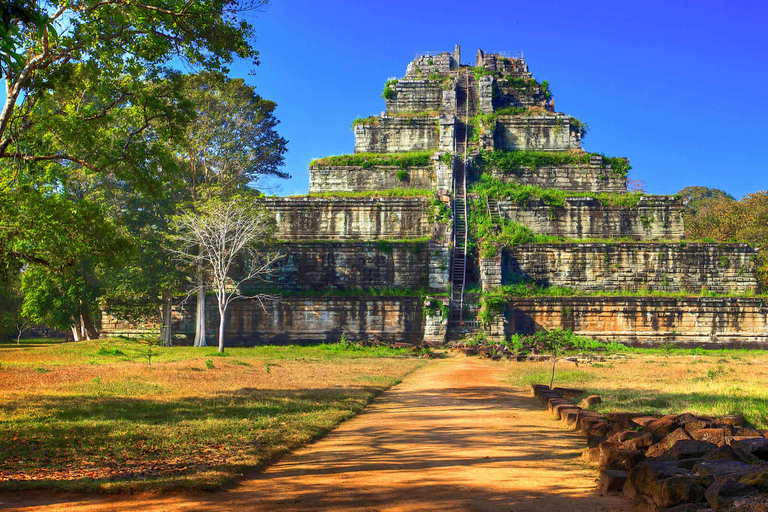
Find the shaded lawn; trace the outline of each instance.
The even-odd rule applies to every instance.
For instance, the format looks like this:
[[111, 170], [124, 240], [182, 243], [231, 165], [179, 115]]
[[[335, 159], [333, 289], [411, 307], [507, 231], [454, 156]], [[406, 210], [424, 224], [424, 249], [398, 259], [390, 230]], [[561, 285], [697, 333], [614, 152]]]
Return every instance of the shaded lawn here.
[[361, 410], [371, 399], [423, 363], [398, 349], [362, 349], [354, 346], [278, 347], [228, 349], [225, 356], [216, 356], [215, 348], [160, 348], [150, 369], [142, 358], [143, 347], [132, 341], [113, 340], [72, 343], [58, 346], [0, 350], [0, 489], [39, 488], [96, 491], [151, 490], [178, 488], [217, 488], [237, 477], [247, 469], [257, 467], [325, 433]]
[[[768, 363], [768, 352], [741, 350], [675, 350], [671, 351], [634, 349], [625, 353], [627, 358], [576, 366], [572, 363], [558, 362], [555, 378], [555, 386], [567, 386], [582, 389], [588, 394], [601, 395], [602, 403], [591, 408], [603, 412], [615, 411], [642, 412], [651, 415], [677, 414], [690, 411], [696, 414], [719, 416], [727, 414], [741, 414], [756, 428], [768, 428]], [[549, 384], [551, 363], [527, 363], [511, 363], [512, 379], [515, 384]]]

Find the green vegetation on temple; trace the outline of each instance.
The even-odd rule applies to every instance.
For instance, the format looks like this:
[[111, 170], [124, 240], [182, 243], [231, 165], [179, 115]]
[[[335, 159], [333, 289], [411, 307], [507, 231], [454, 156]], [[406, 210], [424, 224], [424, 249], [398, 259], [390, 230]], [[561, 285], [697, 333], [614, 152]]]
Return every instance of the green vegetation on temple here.
[[344, 155], [329, 156], [312, 160], [309, 166], [360, 166], [366, 169], [376, 166], [396, 166], [402, 169], [409, 167], [422, 167], [429, 166], [435, 151], [421, 151], [417, 152], [391, 153], [360, 153]]
[[595, 238], [573, 239], [538, 233], [523, 225], [503, 217], [498, 221], [494, 222], [489, 215], [486, 198], [507, 198], [524, 203], [540, 196], [546, 203], [547, 197], [556, 203], [566, 196], [579, 196], [594, 197], [610, 204], [617, 204], [621, 206], [633, 206], [641, 194], [619, 194], [599, 193], [567, 194], [563, 191], [511, 184], [504, 184], [484, 174], [480, 181], [470, 186], [471, 193], [476, 195], [469, 197], [468, 219], [470, 234], [468, 246], [473, 251], [479, 248], [481, 257], [488, 258], [495, 257], [498, 250], [496, 246], [500, 244], [510, 246], [528, 243], [543, 244], [551, 243], [558, 244], [618, 244], [623, 243], [646, 244], [676, 244], [683, 247], [688, 243], [713, 243], [722, 244], [735, 242], [717, 241], [711, 238], [681, 240], [665, 240], [641, 241], [631, 238], [599, 239]]
[[505, 301], [513, 297], [668, 297], [675, 298], [698, 297], [724, 298], [733, 297], [768, 297], [767, 294], [751, 291], [724, 293], [715, 293], [705, 289], [677, 291], [653, 290], [645, 288], [634, 290], [603, 290], [589, 291], [557, 286], [547, 286], [528, 280], [524, 280], [522, 276], [518, 276], [520, 280], [516, 283], [504, 285], [499, 288], [489, 292], [483, 292], [482, 296], [493, 300], [497, 299]]
[[487, 210], [485, 199], [475, 198], [469, 198], [468, 223], [470, 234], [468, 245], [468, 249], [474, 251], [477, 242], [481, 242], [483, 246], [482, 257], [493, 257], [490, 251], [496, 250], [494, 244], [515, 245], [525, 243], [545, 243], [565, 240], [562, 238], [536, 233], [527, 227], [512, 221], [502, 218], [498, 224], [492, 221]]
[[521, 185], [514, 183], [505, 183], [487, 174], [483, 174], [480, 179], [469, 187], [469, 192], [484, 197], [495, 199], [509, 199], [519, 203], [526, 204], [535, 199], [540, 199], [548, 206], [560, 207], [564, 205], [566, 197], [585, 197], [597, 199], [606, 206], [636, 207], [642, 197], [648, 197], [648, 194], [638, 192], [630, 193], [582, 192], [574, 192], [557, 189], [546, 189], [530, 185]]
[[602, 157], [602, 168], [621, 176], [626, 176], [632, 168], [627, 159], [616, 157], [609, 157], [599, 153], [592, 153], [568, 151], [564, 152], [530, 151], [510, 151], [496, 150], [494, 151], [482, 151], [477, 161], [481, 169], [490, 171], [496, 169], [504, 173], [513, 173], [520, 167], [526, 167], [533, 170], [545, 167], [588, 165], [593, 155]]
[[398, 79], [393, 79], [386, 82], [382, 95], [383, 99], [390, 100], [395, 96], [395, 91], [391, 88], [398, 83]]
[[247, 293], [258, 293], [278, 296], [282, 298], [289, 297], [418, 297], [422, 298], [428, 294], [428, 288], [385, 287], [381, 288], [369, 287], [344, 288], [300, 289], [289, 290], [284, 286], [259, 286], [257, 287], [243, 287], [243, 291]]
[[330, 198], [336, 197], [347, 198], [393, 198], [400, 197], [404, 198], [409, 197], [430, 197], [434, 195], [434, 191], [430, 189], [406, 188], [394, 188], [378, 191], [374, 190], [364, 191], [342, 191], [320, 192], [311, 193], [301, 196], [291, 196], [294, 197], [301, 197]]
[[376, 240], [350, 239], [335, 239], [331, 240], [325, 239], [297, 240], [293, 239], [287, 240], [278, 240], [274, 242], [277, 244], [312, 245], [310, 244], [325, 245], [332, 244], [336, 245], [341, 244], [390, 244], [390, 246], [399, 246], [406, 245], [415, 246], [428, 244], [432, 239], [431, 235], [422, 237], [404, 238]]

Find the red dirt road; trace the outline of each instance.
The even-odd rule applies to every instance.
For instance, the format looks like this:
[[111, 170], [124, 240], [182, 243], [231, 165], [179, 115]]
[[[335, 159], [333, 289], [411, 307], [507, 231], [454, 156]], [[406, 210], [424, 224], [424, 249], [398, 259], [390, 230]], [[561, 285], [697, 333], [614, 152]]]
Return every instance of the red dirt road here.
[[0, 508], [24, 511], [212, 511], [415, 511], [419, 510], [549, 512], [602, 511], [629, 512], [632, 506], [618, 496], [600, 496], [595, 490], [596, 469], [585, 466], [578, 458], [585, 442], [575, 434], [567, 432], [522, 390], [508, 387], [504, 381], [512, 368], [498, 363], [461, 357], [434, 361], [407, 377], [404, 382], [382, 395], [358, 417], [345, 423], [325, 438], [287, 456], [258, 475], [243, 480], [231, 490], [213, 493], [198, 493], [93, 497], [32, 493], [0, 494]]

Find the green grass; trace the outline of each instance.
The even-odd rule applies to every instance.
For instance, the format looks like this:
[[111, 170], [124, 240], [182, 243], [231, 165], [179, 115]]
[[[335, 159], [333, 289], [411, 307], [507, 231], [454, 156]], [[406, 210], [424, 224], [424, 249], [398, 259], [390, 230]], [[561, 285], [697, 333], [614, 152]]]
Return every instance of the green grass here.
[[506, 173], [513, 173], [520, 167], [526, 167], [533, 170], [544, 167], [588, 165], [592, 156], [602, 156], [602, 167], [609, 173], [613, 173], [620, 176], [626, 176], [631, 169], [631, 165], [624, 158], [610, 157], [597, 153], [555, 152], [537, 151], [512, 151], [497, 150], [493, 151], [482, 151], [480, 157], [480, 168], [489, 170], [496, 169]]
[[[60, 344], [64, 342], [64, 338], [21, 338], [18, 343], [18, 345], [25, 346], [32, 346], [55, 345]], [[17, 346], [17, 342], [16, 338], [10, 338], [6, 339], [0, 338], [0, 347], [4, 346], [9, 345]]]
[[[524, 243], [549, 243], [564, 240], [558, 237], [536, 233], [527, 227], [507, 219], [503, 217], [498, 225], [494, 224], [488, 213], [484, 196], [483, 198], [470, 198], [470, 207], [468, 211], [468, 224], [470, 232], [469, 249], [475, 251], [477, 242], [494, 244], [498, 243], [511, 246]], [[490, 247], [483, 247], [484, 256], [489, 257], [489, 252], [494, 250]]]
[[426, 294], [427, 288], [415, 288], [395, 287], [375, 288], [371, 287], [363, 288], [349, 288], [345, 289], [327, 288], [303, 290], [288, 290], [283, 287], [272, 287], [265, 287], [253, 288], [246, 287], [243, 289], [249, 293], [256, 293], [273, 294], [285, 297], [341, 297], [356, 296], [379, 297], [419, 297]]
[[574, 296], [593, 297], [675, 297], [679, 298], [696, 297], [726, 298], [731, 297], [764, 297], [768, 296], [754, 291], [734, 292], [725, 294], [706, 291], [686, 291], [674, 292], [659, 290], [649, 290], [645, 289], [633, 290], [624, 289], [620, 290], [601, 290], [593, 291], [579, 290], [567, 287], [547, 286], [529, 281], [524, 281], [519, 283], [503, 285], [498, 291], [492, 292], [492, 294], [501, 294], [509, 298], [514, 297], [570, 297]]
[[[768, 428], [768, 391], [763, 384], [768, 376], [768, 352], [757, 350], [715, 350], [675, 348], [669, 351], [662, 348], [649, 349], [627, 348], [623, 353], [628, 357], [605, 363], [583, 364], [576, 368], [571, 364], [558, 362], [554, 385], [582, 389], [587, 394], [598, 394], [603, 402], [593, 408], [602, 412], [636, 412], [659, 416], [687, 412], [705, 415], [720, 416], [728, 414], [743, 414], [749, 423], [758, 428]], [[518, 385], [549, 383], [551, 362], [515, 364], [511, 381]]]
[[423, 236], [425, 237], [403, 238], [392, 239], [370, 240], [357, 239], [329, 240], [325, 239], [307, 240], [295, 241], [297, 240], [279, 240], [274, 243], [279, 244], [299, 244], [306, 245], [311, 244], [326, 245], [330, 243], [335, 244], [373, 244], [385, 242], [395, 244], [403, 244], [412, 245], [427, 244], [432, 240], [432, 236]]
[[44, 347], [5, 348], [0, 376], [0, 480], [0, 489], [12, 490], [36, 488], [98, 492], [151, 491], [179, 488], [215, 489], [231, 481], [248, 469], [259, 467], [325, 433], [363, 409], [374, 397], [423, 363], [407, 351], [385, 347], [361, 347], [350, 343], [276, 347], [230, 348], [220, 357], [214, 347], [158, 347], [151, 369], [142, 358], [143, 347], [137, 341], [112, 339]]
[[391, 153], [357, 153], [349, 155], [345, 155], [329, 156], [312, 160], [309, 166], [360, 166], [364, 168], [370, 168], [376, 166], [396, 166], [401, 168], [414, 167], [423, 167], [431, 165], [431, 161], [434, 151], [423, 151], [421, 152]]
[[430, 111], [407, 112], [403, 112], [387, 114], [389, 118], [390, 117], [406, 118], [417, 117], [439, 117], [439, 111], [435, 110]]
[[[75, 364], [92, 366], [97, 365], [107, 365], [125, 362], [147, 362], [145, 357], [147, 346], [142, 340], [119, 337], [79, 342], [71, 342], [41, 347], [4, 347], [0, 353], [3, 357], [0, 369], [20, 366], [33, 367], [40, 366], [46, 368]], [[386, 347], [360, 347], [353, 344], [323, 343], [309, 346], [290, 345], [282, 346], [230, 347], [221, 355], [216, 346], [204, 347], [178, 346], [172, 347], [154, 346], [152, 362], [176, 362], [209, 358], [288, 359], [300, 357], [304, 359], [320, 361], [346, 357], [390, 357], [401, 356], [406, 353], [401, 349], [390, 349]], [[358, 293], [379, 294], [394, 294], [410, 296], [422, 296], [426, 289], [412, 289], [390, 288], [385, 290], [367, 289], [355, 289]]]
[[480, 180], [469, 186], [470, 193], [497, 199], [509, 199], [519, 203], [526, 204], [535, 199], [541, 199], [546, 205], [556, 207], [563, 207], [567, 197], [587, 197], [597, 199], [604, 205], [626, 207], [636, 207], [642, 197], [648, 196], [639, 192], [621, 194], [621, 193], [574, 192], [557, 189], [545, 189], [535, 186], [504, 182], [487, 174], [482, 174]]
[[358, 118], [353, 121], [351, 125], [353, 127], [359, 125], [378, 126], [381, 119], [377, 116], [370, 116], [365, 118]]

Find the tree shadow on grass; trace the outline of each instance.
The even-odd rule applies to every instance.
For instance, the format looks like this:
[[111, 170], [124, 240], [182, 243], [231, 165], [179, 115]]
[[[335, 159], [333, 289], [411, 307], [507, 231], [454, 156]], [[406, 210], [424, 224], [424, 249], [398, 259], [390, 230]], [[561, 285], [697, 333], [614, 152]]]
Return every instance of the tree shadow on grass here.
[[[595, 496], [575, 493], [567, 484], [579, 443], [574, 434], [563, 431], [557, 423], [542, 432], [541, 426], [516, 423], [488, 428], [483, 424], [483, 415], [501, 410], [511, 411], [523, 409], [547, 415], [538, 403], [507, 388], [488, 386], [468, 386], [459, 388], [422, 389], [408, 392], [397, 390], [389, 393], [363, 415], [374, 415], [375, 420], [351, 423], [310, 449], [311, 455], [298, 454], [263, 473], [249, 471], [245, 480], [232, 487], [230, 493], [183, 495], [184, 506], [197, 510], [353, 510], [403, 507], [412, 510], [600, 510], [593, 507]], [[521, 464], [530, 471], [545, 468], [555, 479], [544, 489], [516, 485], [512, 482], [500, 486], [491, 478], [486, 485], [453, 479], [451, 475], [466, 471], [493, 469], [503, 477], [505, 468]], [[277, 402], [309, 396], [317, 398], [317, 390], [271, 392]], [[136, 502], [122, 498], [110, 503], [110, 510], [136, 510]], [[244, 388], [225, 397], [236, 402], [258, 394], [260, 390]], [[39, 505], [67, 502], [56, 496], [44, 496], [33, 503]], [[476, 422], [454, 424], [457, 414], [477, 418]], [[394, 481], [386, 475], [414, 475], [411, 482]], [[320, 401], [339, 391], [335, 388], [321, 392]], [[242, 414], [242, 403], [226, 414]], [[0, 503], [11, 503], [4, 494], [0, 494]], [[305, 412], [313, 408], [302, 404], [297, 410]], [[130, 407], [120, 417], [131, 414]], [[367, 475], [362, 481], [355, 475]], [[546, 440], [546, 450], [539, 446]]]

